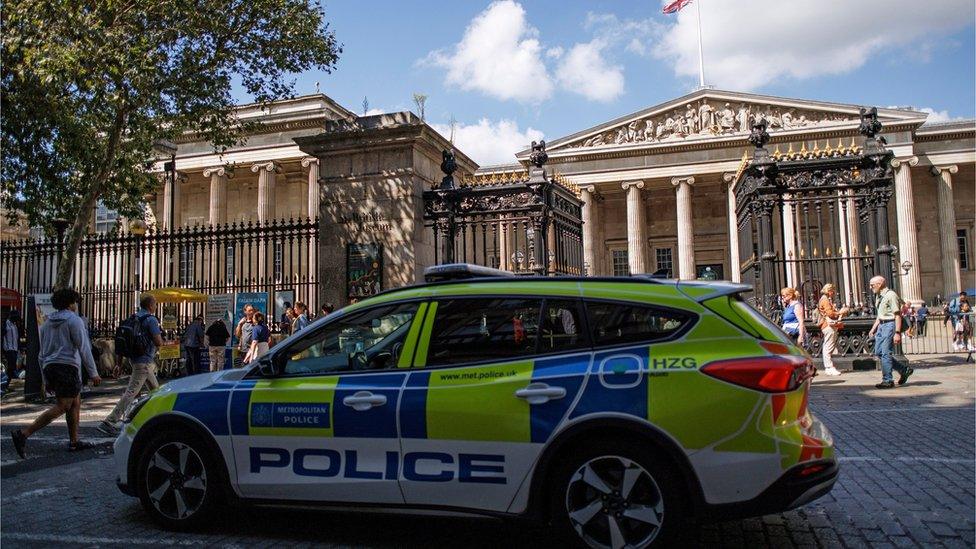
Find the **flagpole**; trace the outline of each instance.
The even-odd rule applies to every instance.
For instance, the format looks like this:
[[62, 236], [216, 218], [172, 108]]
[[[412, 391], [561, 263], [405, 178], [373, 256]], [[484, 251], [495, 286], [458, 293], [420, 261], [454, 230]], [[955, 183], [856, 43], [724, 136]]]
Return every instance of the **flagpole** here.
[[696, 7], [698, 28], [698, 38], [699, 60], [700, 84], [700, 88], [705, 88], [704, 66], [703, 61], [703, 54], [702, 39], [700, 5], [703, 0], [697, 0], [695, 3]]

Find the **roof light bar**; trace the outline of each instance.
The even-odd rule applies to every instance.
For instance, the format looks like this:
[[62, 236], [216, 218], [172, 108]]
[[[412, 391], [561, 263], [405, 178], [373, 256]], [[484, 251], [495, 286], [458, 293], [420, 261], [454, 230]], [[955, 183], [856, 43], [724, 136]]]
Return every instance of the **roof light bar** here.
[[465, 263], [454, 263], [452, 264], [439, 265], [426, 268], [424, 272], [424, 276], [425, 282], [432, 282], [478, 278], [512, 278], [516, 276], [513, 273], [503, 270]]

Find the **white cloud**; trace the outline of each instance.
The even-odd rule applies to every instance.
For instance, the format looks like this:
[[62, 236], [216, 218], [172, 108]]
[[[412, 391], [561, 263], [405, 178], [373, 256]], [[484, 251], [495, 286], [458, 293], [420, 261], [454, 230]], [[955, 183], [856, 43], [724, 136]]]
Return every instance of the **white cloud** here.
[[926, 122], [933, 123], [946, 122], [959, 120], [963, 120], [963, 117], [954, 117], [950, 116], [947, 110], [936, 111], [935, 109], [928, 107], [924, 107], [915, 109], [918, 111], [928, 113], [928, 117], [926, 118]]
[[546, 50], [545, 54], [547, 58], [556, 59], [560, 58], [564, 54], [564, 49], [559, 46], [551, 47]]
[[[516, 120], [504, 119], [494, 122], [482, 117], [476, 124], [466, 125], [460, 124], [456, 126], [454, 143], [459, 149], [481, 165], [488, 165], [515, 162], [515, 153], [528, 147], [531, 142], [543, 139], [544, 135], [541, 131], [529, 127], [521, 131]], [[451, 129], [449, 125], [443, 124], [433, 124], [434, 129], [447, 138], [451, 136]]]
[[[945, 0], [921, 4], [913, 0], [819, 0], [815, 2], [783, 2], [779, 0], [740, 0], [733, 2], [710, 1], [700, 5], [706, 79], [709, 84], [736, 90], [751, 90], [782, 78], [804, 79], [822, 75], [843, 74], [860, 68], [871, 58], [880, 54], [903, 57], [910, 51], [927, 51], [937, 39], [946, 33], [972, 24], [976, 11], [972, 0]], [[653, 56], [668, 60], [678, 77], [698, 77], [698, 40], [696, 7], [692, 6], [679, 11], [675, 22], [666, 29], [654, 46]]]
[[556, 71], [556, 76], [559, 83], [565, 90], [580, 94], [589, 99], [599, 101], [610, 101], [620, 96], [624, 90], [624, 76], [622, 67], [608, 62], [604, 56], [604, 49], [608, 46], [604, 40], [598, 38], [588, 42], [574, 45], [561, 61]]
[[466, 29], [461, 40], [447, 54], [442, 50], [430, 52], [423, 63], [447, 69], [446, 83], [467, 91], [479, 91], [497, 99], [534, 103], [539, 102], [551, 96], [553, 89], [552, 82], [542, 58], [543, 53], [537, 30], [528, 24], [525, 11], [521, 5], [511, 0], [499, 0], [489, 5], [487, 9], [474, 18]]

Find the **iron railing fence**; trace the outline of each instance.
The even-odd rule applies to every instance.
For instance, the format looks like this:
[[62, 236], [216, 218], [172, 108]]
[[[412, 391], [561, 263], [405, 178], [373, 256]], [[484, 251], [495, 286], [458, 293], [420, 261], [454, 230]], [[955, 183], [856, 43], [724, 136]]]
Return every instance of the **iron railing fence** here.
[[[150, 229], [143, 236], [124, 231], [107, 234], [91, 234], [85, 237], [77, 255], [70, 284], [83, 296], [79, 313], [87, 318], [96, 337], [111, 336], [121, 320], [136, 309], [141, 291], [170, 286], [187, 288], [206, 294], [246, 292], [268, 292], [269, 324], [277, 331], [280, 318], [274, 318], [274, 294], [282, 291], [295, 300], [308, 304], [310, 312], [318, 311], [319, 283], [316, 271], [319, 225], [316, 219], [271, 220], [265, 223], [243, 222], [211, 226], [182, 227], [172, 231]], [[6, 241], [0, 248], [0, 285], [16, 290], [24, 295], [51, 293], [64, 243], [52, 238]], [[204, 309], [205, 303], [186, 303], [179, 307], [177, 324], [180, 329]]]

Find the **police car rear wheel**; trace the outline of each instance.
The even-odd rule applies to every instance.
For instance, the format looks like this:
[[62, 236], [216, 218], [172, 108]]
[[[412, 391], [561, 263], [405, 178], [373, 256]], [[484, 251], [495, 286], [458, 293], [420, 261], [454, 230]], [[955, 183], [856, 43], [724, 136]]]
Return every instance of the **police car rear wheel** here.
[[143, 506], [153, 519], [166, 527], [174, 529], [187, 529], [200, 525], [213, 513], [219, 489], [218, 474], [215, 464], [206, 451], [206, 447], [195, 437], [173, 432], [164, 432], [154, 438], [145, 448], [139, 464], [138, 487]]
[[672, 468], [642, 448], [617, 443], [576, 452], [562, 466], [555, 476], [553, 499], [553, 521], [559, 532], [566, 539], [588, 547], [616, 549], [626, 547], [640, 548], [666, 544], [676, 526], [680, 503], [673, 482]]

